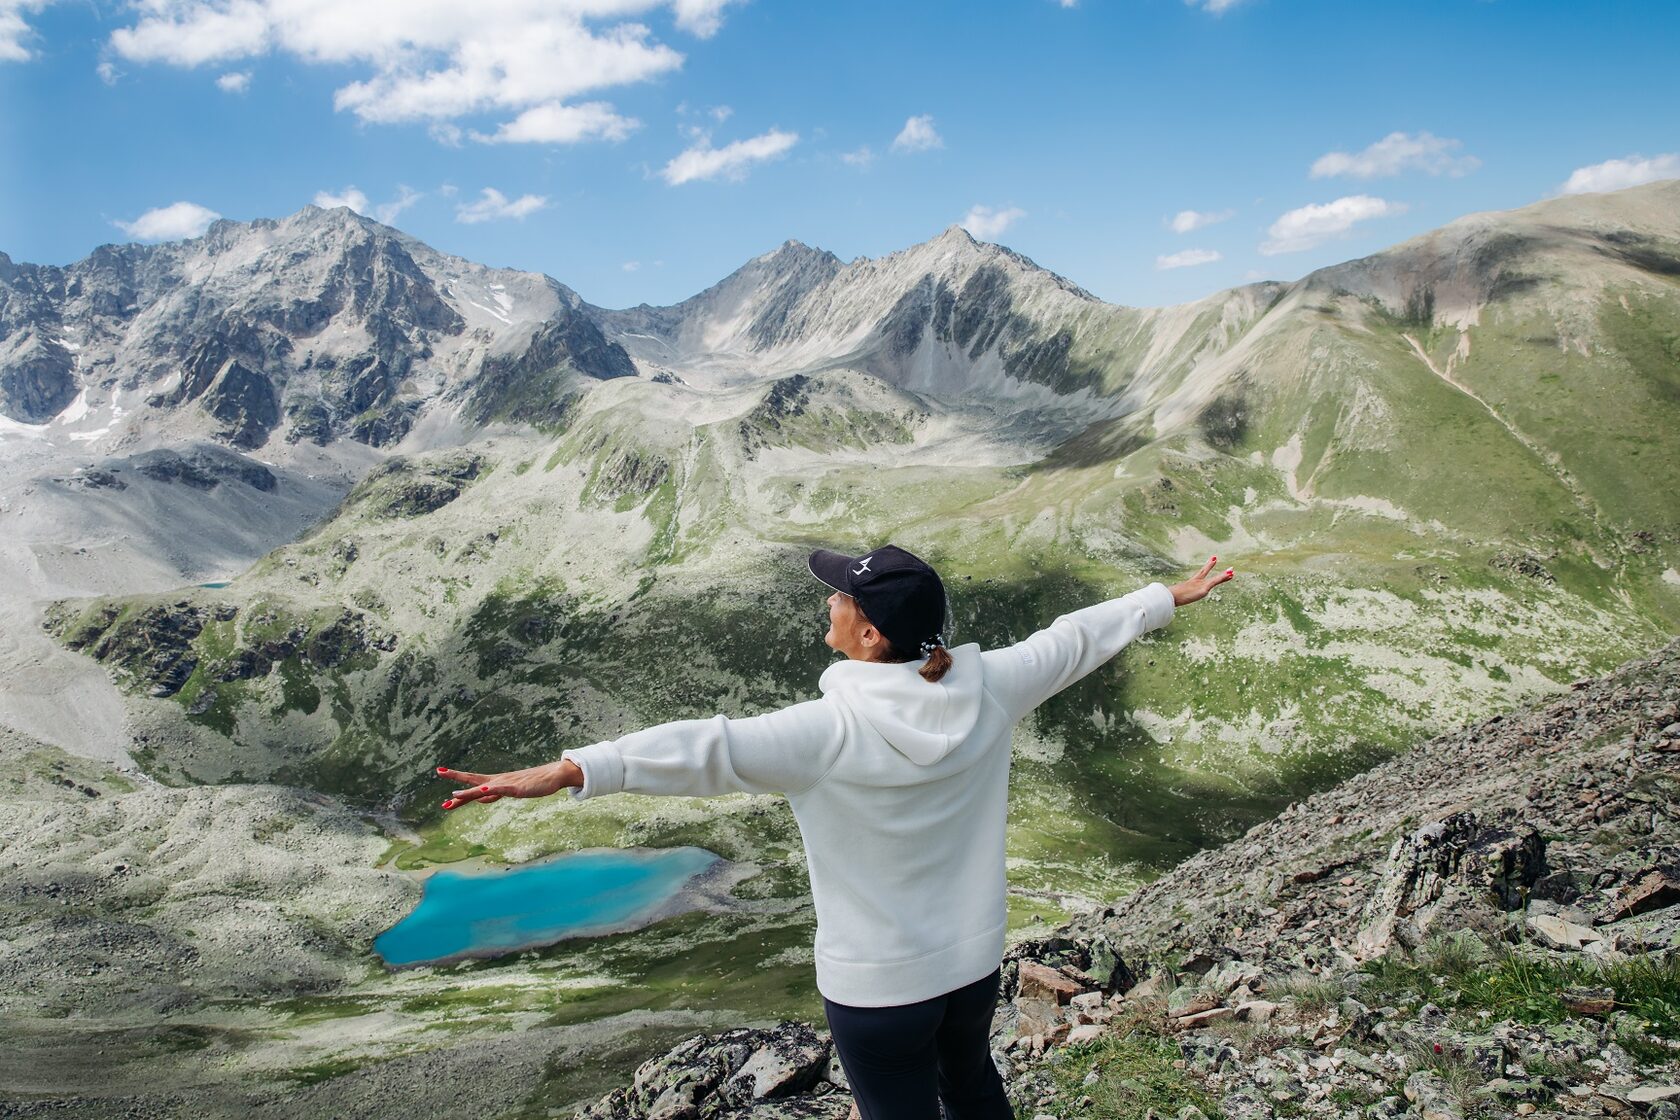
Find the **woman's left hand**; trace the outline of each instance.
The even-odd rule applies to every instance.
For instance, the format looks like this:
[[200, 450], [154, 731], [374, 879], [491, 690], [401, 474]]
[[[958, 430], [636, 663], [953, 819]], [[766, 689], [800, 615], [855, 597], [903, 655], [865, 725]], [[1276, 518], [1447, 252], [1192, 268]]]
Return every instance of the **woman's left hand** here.
[[450, 810], [472, 801], [488, 804], [505, 797], [530, 798], [548, 796], [565, 788], [583, 786], [582, 770], [568, 759], [555, 762], [525, 769], [494, 774], [484, 774], [459, 771], [440, 766], [436, 771], [439, 777], [466, 784], [468, 788], [457, 789], [451, 797], [442, 803], [442, 808]]
[[1191, 579], [1174, 585], [1170, 589], [1174, 597], [1175, 607], [1198, 601], [1219, 584], [1234, 578], [1234, 569], [1229, 568], [1220, 573], [1210, 575], [1217, 558], [1214, 554]]

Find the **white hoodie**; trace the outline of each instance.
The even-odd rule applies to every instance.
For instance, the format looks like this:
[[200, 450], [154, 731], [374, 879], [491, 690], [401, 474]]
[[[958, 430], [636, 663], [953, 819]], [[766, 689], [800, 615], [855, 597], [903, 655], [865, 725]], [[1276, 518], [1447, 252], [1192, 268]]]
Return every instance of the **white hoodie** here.
[[1014, 646], [983, 652], [974, 643], [951, 650], [953, 666], [938, 684], [919, 677], [920, 661], [892, 664], [847, 660], [831, 664], [818, 681], [823, 698], [762, 715], [672, 722], [561, 754], [583, 769], [584, 784], [574, 799], [623, 792], [694, 796], [741, 792], [786, 794], [803, 836], [817, 921], [815, 960], [817, 987], [831, 1002], [860, 1007], [893, 1006], [925, 1000], [983, 978], [1001, 963], [1006, 927], [1005, 831], [1012, 728], [1032, 708], [1100, 666], [1135, 638], [1170, 621], [1175, 606], [1168, 587], [1157, 582], [1126, 596], [1072, 612]]

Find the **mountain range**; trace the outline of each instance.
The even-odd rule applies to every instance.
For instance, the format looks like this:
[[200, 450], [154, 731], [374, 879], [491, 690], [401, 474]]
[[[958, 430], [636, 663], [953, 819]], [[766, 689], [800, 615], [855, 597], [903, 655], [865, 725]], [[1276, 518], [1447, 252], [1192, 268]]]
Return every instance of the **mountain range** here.
[[[805, 550], [895, 542], [926, 556], [947, 576], [955, 641], [1008, 642], [1067, 610], [1154, 580], [1176, 581], [1216, 552], [1239, 578], [1040, 710], [1017, 734], [1009, 839], [1011, 936], [1042, 932], [1419, 738], [1529, 701], [1659, 646], [1680, 622], [1680, 182], [1469, 216], [1380, 253], [1289, 281], [1253, 283], [1174, 308], [1118, 308], [1011, 251], [954, 230], [885, 258], [848, 261], [791, 240], [679, 305], [603, 310], [553, 278], [462, 261], [343, 208], [213, 227], [191, 242], [104, 247], [67, 267], [0, 263], [0, 727], [26, 772], [107, 792], [121, 782], [190, 799], [196, 813], [260, 821], [245, 831], [182, 834], [180, 821], [110, 815], [90, 835], [60, 835], [43, 815], [31, 858], [128, 867], [170, 851], [169, 887], [107, 898], [20, 933], [15, 952], [105, 962], [79, 994], [14, 993], [19, 1015], [191, 1013], [226, 1030], [210, 991], [302, 1031], [336, 998], [385, 1008], [455, 981], [393, 977], [369, 961], [368, 938], [414, 889], [410, 872], [458, 860], [515, 861], [591, 846], [698, 844], [756, 869], [725, 910], [495, 965], [502, 987], [568, 976], [578, 989], [549, 1013], [575, 1025], [641, 1012], [810, 1013], [809, 910], [796, 826], [778, 798], [513, 804], [446, 816], [435, 808], [434, 763], [496, 771], [667, 718], [759, 711], [809, 697], [829, 653]], [[111, 955], [117, 927], [200, 961], [199, 990]], [[334, 871], [321, 916], [302, 913], [311, 852]], [[217, 898], [268, 933], [242, 941], [202, 914]], [[395, 1019], [368, 1026], [367, 1054], [411, 1045]], [[320, 934], [308, 961], [276, 952], [301, 928]], [[276, 955], [274, 976], [251, 980], [249, 951]]]

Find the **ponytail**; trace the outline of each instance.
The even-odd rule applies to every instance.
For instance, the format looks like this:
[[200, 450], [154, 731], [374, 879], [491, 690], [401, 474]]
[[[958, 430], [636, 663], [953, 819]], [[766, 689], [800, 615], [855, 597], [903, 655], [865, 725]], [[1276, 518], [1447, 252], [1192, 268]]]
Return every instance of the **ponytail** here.
[[932, 647], [927, 655], [925, 663], [919, 670], [919, 675], [925, 680], [931, 683], [938, 683], [952, 665], [952, 659], [948, 651], [941, 644]]
[[[929, 639], [920, 643], [920, 651], [925, 661], [918, 671], [920, 676], [930, 683], [937, 683], [944, 677], [953, 664], [953, 660], [945, 645], [945, 636], [941, 633], [936, 633]], [[915, 659], [915, 655], [902, 652], [883, 632], [885, 647], [879, 660], [886, 663], [905, 663]]]

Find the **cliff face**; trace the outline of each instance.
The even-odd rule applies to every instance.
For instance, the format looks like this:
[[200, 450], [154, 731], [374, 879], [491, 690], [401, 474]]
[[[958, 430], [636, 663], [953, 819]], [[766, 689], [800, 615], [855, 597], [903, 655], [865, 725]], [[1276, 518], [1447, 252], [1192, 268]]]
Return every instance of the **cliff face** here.
[[[1565, 696], [1424, 742], [1372, 770], [1293, 805], [1232, 843], [1196, 855], [1133, 895], [1008, 952], [992, 1036], [995, 1059], [1022, 1114], [1039, 1117], [1351, 1115], [1435, 1117], [1524, 1115], [1543, 1107], [1597, 1115], [1675, 1116], [1680, 1094], [1680, 810], [1680, 641], [1601, 679], [1577, 681]], [[588, 1120], [635, 1120], [655, 1116], [846, 1117], [850, 1105], [844, 1077], [823, 1035], [791, 1022], [770, 1030], [694, 1038], [640, 1068], [634, 1084], [577, 1113]]]

